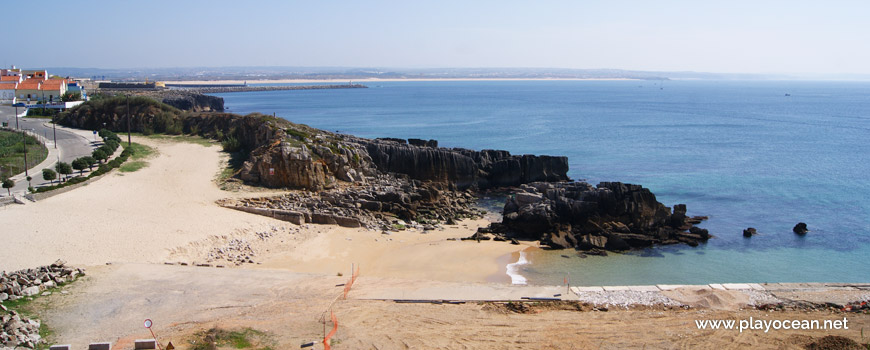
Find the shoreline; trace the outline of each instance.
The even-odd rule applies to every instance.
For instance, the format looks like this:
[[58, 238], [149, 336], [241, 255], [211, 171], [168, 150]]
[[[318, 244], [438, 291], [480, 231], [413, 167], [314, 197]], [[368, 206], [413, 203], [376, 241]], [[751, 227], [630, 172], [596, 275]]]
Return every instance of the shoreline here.
[[274, 79], [252, 80], [189, 80], [164, 81], [162, 83], [183, 85], [186, 84], [195, 85], [246, 84], [278, 84], [301, 83], [340, 83], [353, 82], [354, 84], [365, 83], [388, 82], [450, 82], [493, 81], [639, 81], [643, 79], [621, 78], [390, 78], [386, 79], [372, 78], [365, 78], [363, 79]]

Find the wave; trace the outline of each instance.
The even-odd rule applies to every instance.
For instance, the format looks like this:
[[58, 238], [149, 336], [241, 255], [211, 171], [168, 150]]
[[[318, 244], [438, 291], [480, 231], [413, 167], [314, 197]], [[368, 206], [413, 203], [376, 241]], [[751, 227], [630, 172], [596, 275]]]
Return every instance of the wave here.
[[521, 250], [517, 262], [508, 264], [506, 266], [506, 274], [510, 276], [512, 285], [527, 285], [527, 279], [519, 273], [519, 267], [523, 265], [531, 264], [529, 260], [527, 260], [526, 256], [526, 252]]

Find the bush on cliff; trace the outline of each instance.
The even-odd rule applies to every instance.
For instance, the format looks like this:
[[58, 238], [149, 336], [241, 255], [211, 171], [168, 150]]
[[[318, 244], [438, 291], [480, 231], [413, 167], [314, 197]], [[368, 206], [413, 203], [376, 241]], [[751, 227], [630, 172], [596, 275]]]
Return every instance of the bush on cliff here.
[[[128, 104], [125, 95], [105, 98], [93, 99], [59, 114], [57, 118], [58, 124], [79, 128], [95, 130], [103, 128], [110, 130], [127, 131], [127, 122]], [[130, 131], [140, 132], [144, 131], [145, 126], [150, 126], [154, 132], [179, 134], [183, 125], [181, 121], [188, 113], [147, 97], [139, 96], [129, 97], [129, 112], [131, 116]]]
[[238, 152], [242, 147], [241, 143], [235, 137], [231, 136], [226, 138], [222, 141], [222, 145], [223, 151], [231, 153]]

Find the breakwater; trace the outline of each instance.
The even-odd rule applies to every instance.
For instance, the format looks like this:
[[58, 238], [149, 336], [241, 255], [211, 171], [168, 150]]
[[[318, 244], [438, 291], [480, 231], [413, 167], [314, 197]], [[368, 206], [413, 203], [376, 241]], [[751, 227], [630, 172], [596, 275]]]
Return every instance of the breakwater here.
[[208, 93], [252, 92], [261, 91], [303, 90], [338, 89], [368, 88], [361, 84], [343, 84], [321, 85], [278, 86], [235, 86], [219, 85], [211, 86], [199, 84], [188, 87], [181, 84], [174, 84], [171, 88], [207, 94]]

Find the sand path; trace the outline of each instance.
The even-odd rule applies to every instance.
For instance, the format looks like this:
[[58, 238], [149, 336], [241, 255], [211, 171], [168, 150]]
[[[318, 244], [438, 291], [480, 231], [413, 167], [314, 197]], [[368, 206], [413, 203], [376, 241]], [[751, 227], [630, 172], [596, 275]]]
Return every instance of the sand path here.
[[221, 155], [216, 146], [208, 147], [191, 143], [139, 139], [135, 141], [157, 147], [159, 155], [149, 160], [149, 166], [133, 173], [113, 172], [92, 184], [35, 203], [0, 207], [0, 242], [4, 242], [0, 254], [0, 269], [9, 271], [49, 264], [59, 258], [75, 266], [103, 264], [107, 262], [162, 262], [168, 254], [167, 248], [184, 245], [211, 235], [228, 234], [238, 230], [264, 230], [274, 225], [286, 225], [283, 222], [219, 207], [213, 201], [231, 195], [218, 189], [213, 181], [221, 164]]

